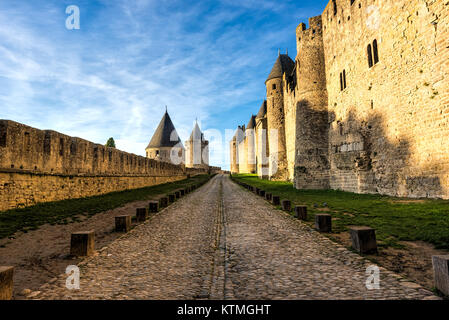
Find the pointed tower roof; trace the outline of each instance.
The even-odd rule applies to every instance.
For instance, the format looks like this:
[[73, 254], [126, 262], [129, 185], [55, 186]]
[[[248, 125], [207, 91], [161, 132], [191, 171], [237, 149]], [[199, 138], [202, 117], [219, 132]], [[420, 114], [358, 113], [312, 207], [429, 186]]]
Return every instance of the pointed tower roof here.
[[267, 112], [267, 102], [265, 99], [264, 102], [262, 104], [256, 117], [256, 119], [259, 119], [265, 117], [265, 116]]
[[256, 126], [256, 120], [255, 122], [256, 116], [254, 115], [252, 115], [248, 124], [246, 128], [246, 130], [250, 129], [254, 129]]
[[279, 54], [279, 55], [266, 81], [266, 82], [272, 79], [277, 78], [282, 78], [283, 74], [285, 73], [290, 74], [293, 69], [295, 65], [294, 61], [286, 54]]
[[167, 111], [166, 111], [159, 124], [147, 148], [173, 147], [179, 143], [182, 144], [178, 134], [177, 133], [175, 128]]
[[203, 135], [199, 127], [198, 122], [196, 122], [189, 139], [189, 141], [198, 140], [203, 140]]

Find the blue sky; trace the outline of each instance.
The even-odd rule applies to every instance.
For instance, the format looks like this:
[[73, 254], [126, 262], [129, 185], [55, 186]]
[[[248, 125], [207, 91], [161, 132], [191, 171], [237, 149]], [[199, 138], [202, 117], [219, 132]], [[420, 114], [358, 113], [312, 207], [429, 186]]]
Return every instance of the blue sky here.
[[[167, 106], [182, 141], [188, 138], [196, 117], [206, 135], [220, 132], [225, 143], [225, 129], [235, 129], [238, 124], [247, 124], [252, 113], [257, 113], [265, 95], [264, 82], [277, 56], [278, 48], [283, 52], [287, 49], [292, 59], [296, 56], [295, 29], [299, 23], [322, 13], [328, 1], [320, 0], [287, 1], [275, 0], [167, 1], [161, 0], [1, 0], [0, 5], [0, 119], [9, 119], [42, 129], [50, 129], [103, 144], [112, 136], [116, 141], [118, 149], [142, 155]], [[64, 26], [68, 15], [64, 12], [69, 4], [80, 7], [80, 30], [69, 30]], [[211, 164], [226, 167], [227, 150], [211, 152]]]

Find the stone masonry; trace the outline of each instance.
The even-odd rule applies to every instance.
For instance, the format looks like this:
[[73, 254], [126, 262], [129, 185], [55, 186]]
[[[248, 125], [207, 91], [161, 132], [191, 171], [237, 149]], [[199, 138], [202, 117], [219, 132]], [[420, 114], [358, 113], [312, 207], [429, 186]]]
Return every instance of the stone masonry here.
[[[449, 198], [449, 89], [449, 3], [445, 1], [423, 0], [331, 0], [321, 16], [310, 18], [308, 28], [302, 22], [296, 30], [297, 54], [294, 62], [285, 54], [280, 54], [267, 81], [266, 111], [257, 116], [256, 128], [266, 127], [264, 139], [269, 143], [264, 150], [270, 150], [273, 139], [270, 129], [278, 129], [278, 172], [273, 172], [272, 158], [274, 151], [266, 151], [270, 157], [270, 171], [268, 175], [261, 173], [263, 153], [257, 152], [257, 172], [260, 177], [294, 182], [297, 189], [337, 189], [359, 193], [375, 193], [405, 197]], [[249, 173], [244, 158], [232, 157], [232, 172]], [[261, 139], [256, 139], [256, 150], [261, 150]], [[236, 140], [237, 147], [230, 151], [244, 152]], [[290, 69], [290, 61], [295, 64]]]
[[139, 156], [77, 138], [64, 135], [54, 131], [40, 130], [8, 120], [0, 120], [0, 211], [33, 205], [37, 203], [92, 196], [118, 191], [140, 188], [185, 179], [188, 175], [192, 176], [203, 173], [219, 170], [219, 168], [186, 168], [182, 165], [176, 165]]

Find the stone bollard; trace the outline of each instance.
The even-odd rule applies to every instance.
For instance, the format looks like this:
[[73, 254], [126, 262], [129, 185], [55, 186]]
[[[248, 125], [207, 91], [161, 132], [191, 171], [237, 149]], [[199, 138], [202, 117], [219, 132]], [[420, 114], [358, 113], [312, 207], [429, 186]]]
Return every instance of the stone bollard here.
[[265, 198], [267, 201], [271, 201], [272, 199], [272, 194], [271, 193], [267, 193], [265, 194]]
[[315, 217], [315, 229], [320, 232], [329, 233], [331, 232], [332, 228], [332, 219], [331, 215], [327, 214], [316, 214]]
[[157, 213], [159, 210], [159, 202], [157, 201], [153, 201], [149, 202], [149, 212], [152, 213]]
[[169, 203], [174, 203], [176, 198], [175, 194], [170, 194], [168, 195], [169, 201]]
[[71, 242], [70, 255], [75, 256], [89, 256], [93, 254], [95, 250], [95, 237], [93, 229], [92, 231], [75, 232], [71, 234]]
[[139, 222], [145, 222], [148, 218], [148, 212], [147, 208], [137, 208], [136, 211], [136, 221]]
[[264, 190], [260, 190], [259, 192], [259, 196], [264, 197], [265, 197], [266, 192]]
[[129, 215], [126, 215], [122, 216], [116, 216], [115, 219], [115, 228], [116, 232], [128, 232], [131, 228], [131, 218], [133, 218]]
[[272, 196], [272, 201], [273, 205], [280, 205], [280, 197], [275, 195]]
[[373, 228], [361, 226], [354, 226], [349, 228], [350, 235], [352, 242], [352, 248], [362, 254], [377, 253], [377, 245], [375, 231]]
[[176, 199], [180, 199], [181, 195], [180, 191], [178, 190], [174, 192], [175, 194]]
[[303, 220], [303, 221], [307, 220], [307, 207], [305, 206], [296, 206], [295, 209], [295, 218], [300, 219], [298, 220]]
[[260, 189], [258, 188], [256, 188], [252, 191], [254, 191], [254, 193], [258, 195], [260, 191]]
[[449, 296], [449, 255], [438, 255], [436, 256], [432, 256], [432, 261], [434, 273], [434, 279], [435, 287], [446, 296]]
[[180, 193], [181, 197], [185, 196], [186, 192], [185, 194], [185, 189], [180, 189]]
[[289, 200], [282, 200], [282, 210], [289, 212], [291, 211], [291, 201]]
[[14, 267], [10, 266], [0, 266], [0, 300], [12, 300], [13, 294], [13, 283]]
[[160, 198], [159, 199], [159, 206], [160, 208], [164, 208], [168, 206], [168, 197], [162, 197]]

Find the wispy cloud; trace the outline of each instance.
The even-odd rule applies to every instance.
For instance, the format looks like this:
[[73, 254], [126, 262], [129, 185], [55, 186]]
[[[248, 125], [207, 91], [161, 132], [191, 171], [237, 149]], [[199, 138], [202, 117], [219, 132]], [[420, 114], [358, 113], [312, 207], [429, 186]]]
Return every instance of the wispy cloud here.
[[[182, 139], [188, 138], [195, 118], [199, 118], [204, 130], [214, 128], [221, 130], [224, 140], [224, 129], [234, 127], [241, 122], [247, 122], [249, 108], [256, 112], [265, 94], [264, 80], [275, 58], [277, 48], [289, 48], [294, 55], [295, 42], [294, 27], [306, 17], [321, 12], [325, 2], [313, 5], [313, 0], [298, 4], [294, 1], [244, 0], [201, 1], [192, 3], [178, 0], [156, 1], [152, 0], [78, 1], [39, 0], [31, 1], [0, 2], [0, 118], [6, 118], [44, 129], [48, 128], [103, 144], [111, 135], [116, 139], [118, 148], [142, 155], [167, 105], [172, 118]], [[67, 30], [65, 26], [65, 6], [77, 4], [81, 10], [81, 30]], [[224, 165], [218, 158], [211, 157], [217, 165]]]

